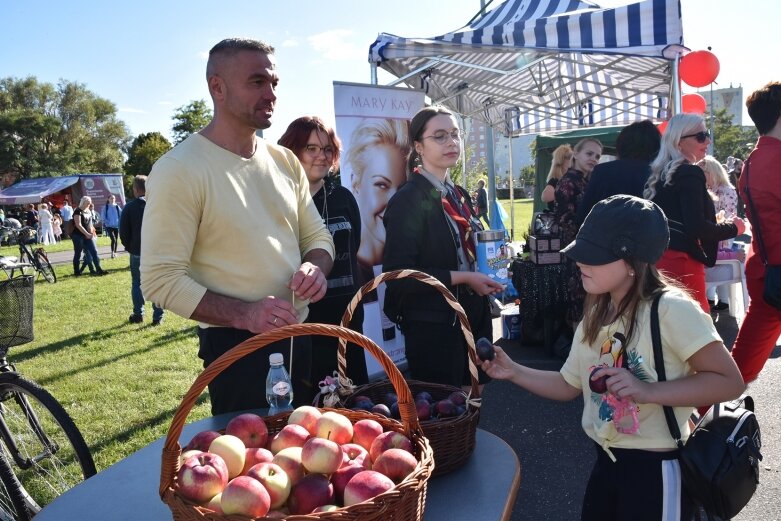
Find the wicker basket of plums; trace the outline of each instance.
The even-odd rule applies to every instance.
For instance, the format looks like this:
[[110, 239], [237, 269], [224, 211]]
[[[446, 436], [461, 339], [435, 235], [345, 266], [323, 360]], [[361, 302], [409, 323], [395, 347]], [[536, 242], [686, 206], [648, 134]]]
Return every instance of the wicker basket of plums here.
[[[351, 301], [343, 317], [342, 325], [349, 324], [356, 308], [364, 296], [386, 281], [404, 278], [414, 279], [433, 287], [441, 293], [450, 307], [455, 311], [465, 337], [468, 350], [468, 364], [471, 380], [471, 388], [468, 394], [458, 387], [421, 381], [406, 380], [414, 397], [416, 409], [421, 426], [433, 449], [435, 464], [433, 476], [443, 475], [460, 467], [469, 459], [474, 449], [480, 409], [480, 398], [477, 367], [479, 363], [474, 339], [465, 312], [451, 292], [435, 278], [416, 270], [399, 270], [381, 274], [373, 280], [364, 285]], [[350, 409], [364, 410], [398, 419], [397, 399], [390, 381], [383, 380], [358, 387], [340, 401], [343, 406]], [[344, 380], [347, 373], [346, 360], [346, 342], [340, 338], [337, 359], [339, 378]], [[493, 347], [488, 339], [480, 339], [480, 343], [490, 345], [490, 356], [493, 356]]]

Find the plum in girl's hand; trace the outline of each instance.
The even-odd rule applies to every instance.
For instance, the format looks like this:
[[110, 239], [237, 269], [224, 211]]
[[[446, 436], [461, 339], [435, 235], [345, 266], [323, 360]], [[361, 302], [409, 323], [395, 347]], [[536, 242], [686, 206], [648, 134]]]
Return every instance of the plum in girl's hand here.
[[478, 357], [481, 361], [488, 361], [493, 360], [495, 356], [494, 347], [492, 343], [486, 337], [481, 337], [476, 344], [476, 353]]
[[600, 377], [595, 380], [593, 378], [595, 372], [603, 368], [605, 366], [597, 366], [592, 369], [590, 374], [589, 381], [589, 386], [591, 391], [598, 394], [604, 394], [607, 390], [607, 385], [606, 381], [609, 375], [604, 375]]

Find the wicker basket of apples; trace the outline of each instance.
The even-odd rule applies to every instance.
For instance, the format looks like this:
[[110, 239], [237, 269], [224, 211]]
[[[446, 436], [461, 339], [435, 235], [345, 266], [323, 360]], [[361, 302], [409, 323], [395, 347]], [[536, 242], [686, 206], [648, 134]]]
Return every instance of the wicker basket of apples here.
[[[349, 324], [357, 306], [364, 296], [386, 281], [405, 278], [417, 280], [433, 287], [441, 293], [448, 304], [455, 312], [466, 340], [471, 389], [467, 396], [460, 387], [412, 380], [406, 381], [415, 399], [415, 410], [423, 430], [433, 449], [435, 462], [434, 476], [443, 475], [462, 466], [469, 458], [474, 450], [480, 411], [480, 398], [477, 367], [478, 362], [474, 339], [464, 310], [450, 291], [436, 278], [417, 270], [398, 270], [381, 274], [363, 286], [351, 301], [342, 319], [342, 325]], [[394, 392], [395, 385], [389, 379], [358, 387], [352, 393], [341, 400], [343, 407], [353, 410], [365, 410], [398, 418], [400, 410], [399, 399]], [[346, 340], [340, 339], [337, 355], [337, 367], [340, 380], [346, 379]]]
[[[172, 420], [163, 449], [159, 494], [169, 507], [175, 521], [242, 521], [248, 519], [329, 520], [422, 520], [428, 480], [434, 469], [433, 451], [422, 430], [416, 414], [412, 392], [390, 358], [370, 339], [347, 328], [321, 324], [299, 324], [279, 328], [247, 340], [221, 356], [200, 374], [184, 397]], [[264, 417], [249, 412], [239, 413], [229, 421], [223, 431], [202, 431], [181, 446], [180, 437], [189, 412], [208, 384], [224, 369], [244, 356], [276, 341], [291, 337], [315, 334], [336, 337], [361, 346], [375, 357], [386, 372], [397, 395], [401, 422], [368, 412], [303, 406], [293, 411]]]

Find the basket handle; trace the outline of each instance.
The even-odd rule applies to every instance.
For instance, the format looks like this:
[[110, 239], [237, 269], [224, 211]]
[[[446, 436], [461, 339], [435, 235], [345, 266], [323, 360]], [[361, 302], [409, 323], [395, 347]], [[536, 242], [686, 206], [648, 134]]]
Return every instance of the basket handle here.
[[223, 354], [208, 366], [194, 381], [175, 413], [167, 434], [163, 450], [159, 493], [162, 498], [167, 489], [173, 485], [174, 477], [178, 471], [181, 448], [178, 441], [188, 415], [200, 395], [210, 382], [226, 368], [241, 358], [274, 342], [292, 337], [318, 335], [343, 338], [368, 350], [381, 365], [389, 377], [398, 397], [399, 410], [405, 434], [412, 439], [414, 432], [421, 431], [411, 391], [403, 377], [387, 354], [370, 339], [361, 334], [344, 327], [324, 324], [294, 324], [280, 327], [246, 340]]
[[[348, 328], [357, 306], [364, 296], [375, 289], [385, 281], [410, 278], [426, 283], [441, 293], [450, 307], [454, 310], [458, 319], [467, 344], [468, 365], [471, 381], [471, 389], [470, 398], [478, 399], [480, 395], [479, 391], [477, 367], [478, 362], [476, 352], [474, 338], [466, 315], [462, 307], [449, 289], [437, 279], [423, 272], [410, 269], [406, 269], [382, 273], [362, 286], [350, 302], [343, 316], [341, 326]], [[337, 365], [340, 381], [346, 381], [346, 342], [345, 338], [340, 338], [337, 353]]]

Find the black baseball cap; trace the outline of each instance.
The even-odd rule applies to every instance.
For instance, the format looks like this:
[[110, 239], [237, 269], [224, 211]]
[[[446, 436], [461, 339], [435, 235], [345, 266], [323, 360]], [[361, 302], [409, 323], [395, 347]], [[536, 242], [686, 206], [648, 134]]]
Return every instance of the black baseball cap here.
[[593, 266], [607, 264], [620, 259], [634, 259], [654, 265], [661, 257], [667, 247], [669, 240], [669, 231], [667, 219], [660, 207], [651, 201], [628, 195], [614, 195], [597, 203], [591, 210], [577, 234], [576, 239], [560, 251], [574, 261]]

